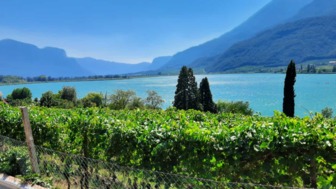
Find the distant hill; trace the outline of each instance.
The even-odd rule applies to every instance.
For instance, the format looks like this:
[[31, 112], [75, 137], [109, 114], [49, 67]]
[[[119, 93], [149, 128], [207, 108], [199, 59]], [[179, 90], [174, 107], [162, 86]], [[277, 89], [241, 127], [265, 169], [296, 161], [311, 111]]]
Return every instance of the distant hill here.
[[48, 47], [41, 49], [33, 45], [9, 39], [0, 40], [0, 75], [11, 75], [29, 77], [44, 75], [55, 77], [67, 77], [82, 76], [91, 75], [91, 73], [79, 66], [75, 59], [67, 56], [64, 50], [56, 48]]
[[281, 25], [265, 31], [250, 39], [236, 44], [219, 56], [201, 60], [193, 64], [194, 67], [203, 67], [208, 72], [221, 72], [241, 67], [254, 66], [262, 66], [267, 67], [284, 66], [288, 64], [291, 59], [293, 59], [298, 63], [314, 60], [336, 58], [336, 16], [328, 16], [326, 17], [317, 17], [309, 18], [286, 24]]
[[200, 45], [193, 47], [178, 53], [174, 55], [168, 63], [160, 69], [160, 71], [167, 72], [175, 71], [179, 70], [182, 65], [189, 65], [194, 61], [201, 58], [207, 57], [211, 57], [222, 53], [235, 43], [249, 38], [262, 31], [270, 28], [276, 25], [281, 24], [287, 22], [291, 18], [298, 13], [298, 11], [313, 1], [311, 0], [273, 0], [268, 4], [256, 13], [246, 21], [231, 31], [217, 38]]
[[163, 56], [165, 57], [160, 57], [156, 58], [151, 62], [153, 63], [146, 62], [135, 64], [121, 63], [102, 60], [91, 58], [76, 58], [76, 60], [84, 69], [89, 70], [94, 74], [97, 75], [111, 75], [128, 74], [141, 72], [155, 70], [159, 68], [164, 65], [167, 61], [169, 61], [171, 57], [167, 56]]
[[291, 21], [295, 21], [301, 19], [313, 17], [329, 16], [336, 15], [336, 0], [314, 0], [313, 2], [307, 5], [300, 10], [291, 20]]
[[97, 75], [114, 75], [134, 73], [158, 69], [172, 58], [168, 56], [155, 58], [152, 63], [147, 63], [147, 62], [136, 64], [119, 63], [91, 58], [72, 58], [67, 56], [65, 51], [62, 49], [52, 47], [40, 48], [34, 45], [17, 41], [10, 39], [0, 40], [0, 75], [11, 75], [27, 77], [33, 77], [43, 75], [54, 77], [71, 77]]
[[123, 63], [113, 62], [102, 60], [91, 58], [76, 58], [76, 60], [79, 64], [81, 66], [87, 70], [89, 70], [95, 75], [115, 75], [131, 73], [144, 71], [147, 70], [150, 65], [150, 63], [129, 64]]

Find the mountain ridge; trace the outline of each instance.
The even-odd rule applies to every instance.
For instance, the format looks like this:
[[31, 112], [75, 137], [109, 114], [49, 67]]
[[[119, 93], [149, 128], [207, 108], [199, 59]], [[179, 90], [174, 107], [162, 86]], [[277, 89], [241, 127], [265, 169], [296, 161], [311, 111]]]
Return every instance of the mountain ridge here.
[[39, 48], [35, 45], [11, 39], [0, 40], [0, 67], [1, 65], [0, 75], [11, 75], [27, 77], [33, 77], [43, 75], [54, 77], [76, 77], [96, 75], [115, 75], [136, 73], [158, 69], [160, 67], [170, 60], [171, 56], [164, 56], [155, 58], [151, 63], [146, 62], [135, 64], [121, 63], [97, 59], [89, 57], [83, 58], [78, 58], [68, 57], [64, 49], [53, 47], [49, 47]]
[[296, 14], [299, 10], [314, 0], [298, 0], [294, 1], [290, 0], [273, 0], [249, 18], [244, 22], [232, 30], [224, 34], [219, 37], [199, 45], [190, 48], [180, 52], [176, 53], [168, 63], [159, 70], [162, 71], [170, 70], [172, 69], [176, 71], [179, 70], [182, 65], [189, 65], [194, 61], [200, 58], [209, 57], [214, 56], [220, 54], [232, 45], [237, 42], [247, 39], [260, 32], [266, 29], [286, 21]]
[[51, 47], [39, 48], [34, 45], [10, 39], [0, 40], [0, 64], [1, 68], [0, 75], [12, 75], [28, 77], [32, 77], [40, 75], [47, 75], [53, 77], [73, 77], [77, 76], [90, 75], [91, 73], [78, 65], [75, 59], [67, 57], [66, 53], [63, 49]]
[[302, 63], [311, 60], [325, 59], [332, 58], [336, 58], [336, 36], [332, 35], [336, 32], [336, 16], [327, 16], [323, 17], [316, 17], [308, 18], [294, 22], [283, 24], [265, 31], [250, 39], [237, 43], [222, 54], [216, 57], [212, 57], [211, 59], [201, 60], [204, 62], [194, 62], [193, 67], [199, 67], [206, 62], [207, 65], [203, 67], [207, 72], [221, 72], [245, 66], [259, 66], [270, 67], [283, 66], [287, 65], [290, 59], [294, 59], [297, 63]]

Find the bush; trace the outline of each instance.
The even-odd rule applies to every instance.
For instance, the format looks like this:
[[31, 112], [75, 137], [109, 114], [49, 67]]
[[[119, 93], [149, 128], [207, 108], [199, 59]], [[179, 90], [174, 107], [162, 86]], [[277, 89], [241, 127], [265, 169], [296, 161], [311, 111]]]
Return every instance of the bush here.
[[98, 93], [88, 93], [84, 98], [79, 101], [82, 103], [83, 107], [101, 107], [103, 104], [103, 95]]
[[30, 169], [28, 165], [28, 154], [26, 154], [24, 149], [19, 147], [13, 147], [2, 153], [0, 155], [0, 172], [13, 176], [26, 174], [26, 173], [30, 172]]
[[65, 88], [64, 86], [60, 92], [59, 90], [59, 92], [61, 99], [63, 99], [71, 102], [76, 103], [77, 99], [77, 95], [76, 90], [74, 87], [65, 86]]
[[138, 97], [134, 97], [131, 101], [127, 106], [127, 108], [132, 110], [137, 109], [144, 109], [145, 106], [143, 101], [142, 99]]
[[48, 91], [44, 93], [43, 93], [41, 98], [40, 101], [40, 106], [50, 107], [55, 106], [57, 106], [57, 95], [53, 94], [53, 92], [52, 91]]
[[116, 93], [111, 95], [110, 98], [111, 104], [108, 106], [112, 109], [117, 110], [126, 109], [129, 104], [131, 103], [134, 98], [136, 98], [136, 93], [134, 91], [130, 90], [125, 91], [123, 90], [117, 90]]
[[238, 114], [249, 115], [253, 115], [253, 110], [249, 107], [249, 103], [247, 102], [240, 101], [234, 102], [230, 102], [218, 101], [217, 106], [219, 114], [220, 113], [229, 113]]
[[32, 94], [30, 90], [31, 89], [29, 89], [25, 87], [21, 88], [18, 88], [14, 89], [11, 95], [14, 100], [17, 99], [30, 99], [32, 98]]
[[147, 91], [148, 96], [147, 97], [145, 100], [145, 104], [147, 108], [152, 109], [160, 109], [161, 106], [164, 101], [161, 96], [160, 97], [156, 91], [148, 90], [150, 91]]
[[17, 88], [12, 91], [12, 93], [7, 96], [6, 100], [10, 105], [15, 106], [27, 105], [31, 103], [32, 101], [32, 94], [29, 88], [24, 87], [22, 88]]
[[332, 118], [333, 112], [332, 108], [327, 107], [323, 109], [322, 108], [321, 114], [322, 112], [323, 117], [328, 118]]

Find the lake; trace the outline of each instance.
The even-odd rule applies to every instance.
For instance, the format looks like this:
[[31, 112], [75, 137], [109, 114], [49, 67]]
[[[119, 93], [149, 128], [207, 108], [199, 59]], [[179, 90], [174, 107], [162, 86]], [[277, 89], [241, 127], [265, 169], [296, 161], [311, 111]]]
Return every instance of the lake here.
[[[283, 89], [285, 74], [220, 74], [218, 75], [196, 75], [198, 85], [203, 77], [208, 77], [214, 101], [222, 100], [225, 101], [248, 101], [253, 110], [260, 113], [265, 116], [272, 116], [275, 110], [282, 111]], [[12, 92], [14, 88], [28, 87], [32, 92], [34, 97], [40, 98], [43, 93], [49, 90], [57, 93], [64, 86], [71, 86], [76, 88], [78, 97], [82, 98], [89, 92], [100, 92], [110, 94], [114, 93], [117, 89], [128, 90], [134, 90], [140, 97], [145, 98], [147, 94], [146, 90], [156, 90], [165, 101], [163, 108], [171, 106], [174, 99], [174, 94], [176, 87], [178, 76], [164, 76], [160, 77], [139, 78], [120, 80], [96, 81], [68, 82], [28, 84], [4, 86], [0, 86], [0, 90], [5, 97]], [[300, 74], [296, 76], [295, 91], [296, 95], [295, 102], [295, 115], [302, 117], [309, 116], [309, 112], [320, 112], [323, 108], [328, 107], [332, 108], [336, 111], [336, 74]]]

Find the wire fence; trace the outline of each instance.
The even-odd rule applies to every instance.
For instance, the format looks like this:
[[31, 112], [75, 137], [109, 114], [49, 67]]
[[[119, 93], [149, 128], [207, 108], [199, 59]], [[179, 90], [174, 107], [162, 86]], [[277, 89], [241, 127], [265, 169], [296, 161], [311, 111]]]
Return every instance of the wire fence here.
[[[55, 151], [38, 146], [36, 146], [38, 160], [41, 176], [52, 177], [52, 188], [83, 189], [95, 188], [104, 189], [201, 189], [248, 188], [296, 188], [294, 187], [273, 186], [248, 183], [236, 183], [210, 180], [160, 172], [136, 169], [98, 160], [91, 159], [76, 155], [63, 153]], [[12, 165], [12, 171], [22, 175], [26, 174], [31, 171], [27, 145], [23, 142], [19, 141], [0, 135], [0, 154], [8, 153], [16, 159]], [[0, 158], [0, 164], [4, 160]]]

